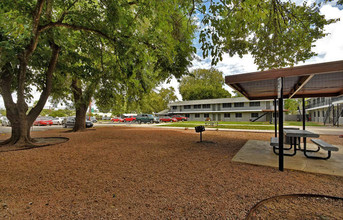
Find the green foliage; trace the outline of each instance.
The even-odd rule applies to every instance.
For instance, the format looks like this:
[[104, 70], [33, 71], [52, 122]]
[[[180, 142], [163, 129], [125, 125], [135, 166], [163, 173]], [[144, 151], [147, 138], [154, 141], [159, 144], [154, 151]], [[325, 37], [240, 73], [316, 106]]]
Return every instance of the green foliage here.
[[223, 52], [229, 53], [232, 56], [236, 54], [242, 57], [244, 54], [251, 53], [259, 69], [278, 68], [295, 64], [308, 59], [316, 54], [311, 51], [315, 41], [327, 35], [323, 33], [325, 25], [332, 23], [335, 20], [326, 20], [324, 16], [320, 14], [318, 5], [314, 4], [309, 7], [305, 1], [301, 6], [297, 5], [290, 0], [283, 1], [273, 0], [262, 1], [258, 0], [224, 0], [220, 1], [211, 1], [208, 8], [203, 8], [202, 12], [206, 13], [201, 21], [205, 26], [200, 35], [204, 57], [210, 55], [213, 57], [212, 64], [216, 64], [222, 57]]
[[0, 109], [0, 115], [5, 116], [6, 116], [6, 110], [4, 109]]
[[60, 109], [56, 110], [50, 109], [43, 109], [40, 115], [43, 116], [50, 116], [55, 118], [56, 117], [62, 117], [73, 116], [75, 115], [75, 111], [67, 109]]
[[224, 84], [224, 79], [221, 72], [213, 68], [209, 69], [197, 69], [192, 72], [190, 76], [186, 76], [182, 78], [179, 87], [180, 94], [182, 95], [183, 100], [192, 100], [205, 99], [224, 98], [231, 97], [231, 95], [228, 91], [223, 88]]
[[163, 88], [157, 92], [153, 91], [143, 97], [141, 101], [139, 102], [140, 112], [145, 113], [157, 113], [168, 108], [168, 104], [177, 100], [177, 96], [175, 95], [175, 91], [173, 87], [169, 87], [171, 88]]
[[156, 113], [168, 108], [168, 103], [178, 100], [176, 94], [175, 96], [175, 91], [173, 87], [168, 88], [163, 88], [156, 91], [152, 90], [148, 93], [145, 93], [139, 96], [135, 97], [130, 92], [125, 96], [119, 95], [110, 98], [105, 102], [103, 98], [99, 99], [96, 103], [98, 107], [101, 112], [107, 112], [111, 111], [113, 115], [120, 115], [126, 113]]
[[[286, 99], [284, 102], [284, 108], [290, 111], [287, 112], [287, 114], [299, 114], [298, 110], [299, 106], [301, 110], [302, 108], [302, 99]], [[307, 105], [307, 102], [305, 98], [305, 105]]]
[[[161, 1], [155, 2], [145, 1], [128, 3], [124, 1], [101, 1], [100, 5], [94, 3], [94, 7], [97, 13], [85, 9], [84, 13], [90, 13], [91, 19], [78, 17], [79, 10], [76, 6], [85, 4], [77, 2], [70, 10], [73, 14], [66, 16], [65, 22], [88, 27], [94, 29], [94, 23], [99, 30], [111, 38], [107, 38], [91, 31], [76, 31], [72, 28], [59, 30], [59, 40], [64, 45], [54, 83], [52, 96], [54, 101], [67, 100], [72, 100], [70, 85], [73, 78], [78, 80], [78, 85], [83, 91], [83, 96], [79, 103], [75, 103], [76, 108], [83, 103], [87, 103], [94, 94], [99, 109], [104, 110], [114, 109], [118, 114], [136, 110], [145, 94], [149, 94], [159, 83], [174, 76], [178, 78], [187, 73], [195, 49], [192, 45], [195, 27], [192, 21], [184, 13], [191, 4], [180, 1]], [[105, 21], [98, 22], [89, 22], [100, 15], [104, 17]], [[81, 6], [87, 8], [88, 4]], [[120, 106], [119, 109], [112, 106]]]

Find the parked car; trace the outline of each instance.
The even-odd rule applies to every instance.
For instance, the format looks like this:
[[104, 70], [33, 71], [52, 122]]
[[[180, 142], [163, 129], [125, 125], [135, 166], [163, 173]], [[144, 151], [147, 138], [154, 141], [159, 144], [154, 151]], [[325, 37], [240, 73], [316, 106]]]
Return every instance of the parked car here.
[[123, 119], [119, 117], [118, 117], [111, 118], [111, 121], [114, 122], [124, 122], [124, 119]]
[[[64, 128], [70, 127], [74, 127], [75, 123], [75, 116], [70, 116], [72, 117], [68, 117], [65, 119]], [[87, 119], [85, 120], [86, 124], [86, 128], [88, 128], [93, 127], [93, 123], [89, 120]]]
[[2, 116], [1, 118], [1, 122], [2, 126], [11, 126], [11, 124], [7, 117], [6, 116]]
[[36, 119], [33, 124], [35, 126], [45, 126], [49, 125], [49, 126], [53, 125], [53, 121], [52, 120], [47, 118], [40, 117]]
[[174, 118], [167, 116], [162, 116], [164, 117], [160, 117], [160, 122], [176, 122], [179, 121], [175, 118]]
[[172, 118], [174, 118], [178, 120], [179, 121], [186, 121], [189, 119], [187, 117], [180, 115], [173, 115]]
[[160, 117], [154, 116], [153, 115], [154, 120], [152, 121], [155, 123], [160, 123], [159, 118]]
[[124, 118], [124, 122], [135, 122], [136, 120], [136, 116], [128, 116]]
[[141, 115], [137, 115], [136, 118], [137, 123], [141, 124], [142, 122], [145, 123], [153, 123], [154, 121], [154, 116], [150, 114], [139, 114]]
[[86, 116], [86, 119], [90, 120], [92, 123], [96, 123], [97, 121], [96, 117], [92, 116], [89, 118], [89, 116]]
[[59, 117], [51, 119], [54, 125], [62, 125], [63, 123], [63, 118], [57, 118]]

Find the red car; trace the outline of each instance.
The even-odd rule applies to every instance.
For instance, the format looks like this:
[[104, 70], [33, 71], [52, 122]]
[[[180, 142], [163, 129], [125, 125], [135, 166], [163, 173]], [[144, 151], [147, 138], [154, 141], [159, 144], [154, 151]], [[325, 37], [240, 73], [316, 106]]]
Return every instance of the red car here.
[[53, 121], [49, 119], [45, 118], [38, 118], [34, 121], [33, 125], [38, 126], [45, 126], [49, 125], [49, 126], [53, 125]]
[[160, 122], [176, 122], [179, 121], [175, 118], [172, 118], [168, 116], [164, 117], [160, 117]]
[[125, 117], [124, 120], [126, 122], [135, 122], [136, 121], [136, 117], [134, 116], [127, 116], [129, 117]]
[[177, 119], [177, 121], [186, 121], [189, 119], [187, 117], [180, 115], [175, 115], [171, 117]]
[[111, 121], [114, 122], [124, 122], [124, 119], [116, 117], [115, 118], [111, 118]]

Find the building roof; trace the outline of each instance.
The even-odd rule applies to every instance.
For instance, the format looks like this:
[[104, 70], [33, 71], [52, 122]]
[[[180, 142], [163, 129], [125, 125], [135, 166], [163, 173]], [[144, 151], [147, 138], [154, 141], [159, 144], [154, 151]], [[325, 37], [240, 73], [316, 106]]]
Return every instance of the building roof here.
[[320, 97], [338, 96], [343, 94], [343, 61], [339, 61], [331, 62], [300, 66], [288, 68], [278, 69], [227, 76], [225, 77], [225, 81], [229, 86], [238, 91], [247, 98], [251, 100], [256, 100], [277, 98], [277, 90], [278, 78], [283, 77], [284, 81], [283, 88], [283, 97], [285, 98]]
[[247, 98], [243, 97], [237, 97], [235, 98], [229, 98], [211, 99], [195, 100], [185, 101], [181, 101], [170, 103], [169, 102], [169, 106], [177, 106], [190, 105], [207, 104], [217, 104], [228, 103], [245, 102], [249, 102], [249, 100]]

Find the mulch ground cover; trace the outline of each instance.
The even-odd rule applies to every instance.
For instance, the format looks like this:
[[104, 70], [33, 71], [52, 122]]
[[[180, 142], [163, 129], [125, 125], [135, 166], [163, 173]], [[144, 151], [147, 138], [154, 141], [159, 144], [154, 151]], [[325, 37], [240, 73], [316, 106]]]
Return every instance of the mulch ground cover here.
[[[61, 136], [69, 138], [68, 142], [40, 148], [18, 151], [0, 152], [0, 218], [17, 219], [146, 219], [164, 218], [171, 219], [180, 218], [203, 219], [244, 219], [251, 208], [261, 200], [278, 195], [299, 193], [300, 194], [319, 194], [339, 197], [343, 197], [343, 178], [339, 177], [288, 170], [281, 172], [274, 168], [231, 162], [231, 160], [248, 139], [267, 140], [274, 134], [266, 133], [205, 131], [202, 139], [216, 143], [197, 143], [199, 136], [193, 129], [187, 130], [115, 127], [110, 127], [77, 133], [70, 133], [63, 130], [52, 130], [31, 133], [33, 137], [57, 137]], [[334, 144], [342, 144], [342, 140], [335, 136], [324, 136], [320, 138]], [[9, 136], [0, 136], [4, 139]]]

